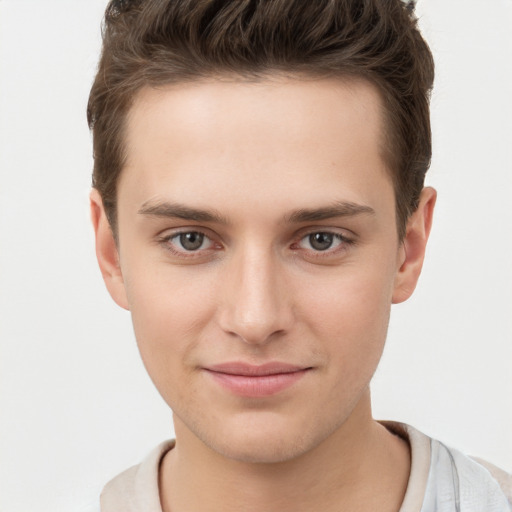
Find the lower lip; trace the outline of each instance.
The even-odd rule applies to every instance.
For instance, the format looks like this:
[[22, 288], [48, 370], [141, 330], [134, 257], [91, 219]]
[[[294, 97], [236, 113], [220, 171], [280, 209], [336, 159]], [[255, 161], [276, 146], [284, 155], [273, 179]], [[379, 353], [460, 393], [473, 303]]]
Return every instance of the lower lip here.
[[278, 393], [290, 387], [302, 378], [309, 369], [302, 370], [289, 373], [255, 376], [235, 375], [207, 370], [208, 374], [219, 384], [233, 393], [240, 396], [247, 397], [267, 397]]

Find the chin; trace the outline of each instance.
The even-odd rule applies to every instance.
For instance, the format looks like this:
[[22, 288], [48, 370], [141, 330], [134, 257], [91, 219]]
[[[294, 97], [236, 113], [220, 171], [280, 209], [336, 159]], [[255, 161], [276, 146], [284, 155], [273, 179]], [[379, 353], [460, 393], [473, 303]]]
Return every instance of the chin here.
[[224, 457], [233, 460], [244, 463], [259, 464], [276, 464], [290, 461], [299, 457], [308, 451], [309, 445], [304, 439], [291, 436], [285, 436], [279, 437], [245, 436], [247, 437], [231, 440], [228, 444], [222, 441], [219, 443], [213, 443], [210, 447]]
[[238, 418], [231, 425], [229, 421], [223, 421], [221, 432], [215, 432], [211, 430], [203, 437], [199, 432], [195, 434], [212, 450], [226, 458], [244, 463], [261, 464], [273, 464], [291, 461], [300, 457], [319, 445], [332, 434], [336, 426], [327, 427], [325, 423], [295, 420], [286, 418], [260, 413], [259, 417], [251, 415], [242, 419]]

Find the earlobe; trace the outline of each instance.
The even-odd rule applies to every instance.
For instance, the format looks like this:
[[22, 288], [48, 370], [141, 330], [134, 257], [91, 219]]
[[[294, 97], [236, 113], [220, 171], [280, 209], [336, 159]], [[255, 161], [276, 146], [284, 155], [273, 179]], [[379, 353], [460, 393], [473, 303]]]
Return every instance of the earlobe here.
[[406, 232], [400, 251], [400, 267], [397, 272], [392, 300], [395, 304], [407, 300], [412, 294], [415, 288], [419, 278], [423, 264], [428, 239], [432, 224], [433, 213], [437, 195], [435, 190], [431, 187], [427, 187], [422, 190], [420, 197], [419, 205], [416, 211], [412, 214], [407, 223]]
[[113, 300], [120, 306], [125, 309], [129, 309], [123, 277], [120, 266], [118, 248], [104, 209], [103, 202], [98, 190], [92, 189], [90, 196], [90, 206], [91, 218], [95, 234], [96, 250], [96, 257], [106, 286]]

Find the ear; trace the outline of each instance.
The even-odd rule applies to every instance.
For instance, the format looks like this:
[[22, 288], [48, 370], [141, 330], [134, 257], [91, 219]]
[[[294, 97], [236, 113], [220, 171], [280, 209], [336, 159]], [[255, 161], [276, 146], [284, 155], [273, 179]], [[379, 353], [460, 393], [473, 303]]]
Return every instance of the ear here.
[[129, 309], [124, 282], [121, 270], [117, 245], [111, 228], [106, 215], [102, 199], [97, 189], [92, 189], [90, 196], [90, 204], [91, 218], [95, 234], [96, 248], [96, 257], [106, 286], [113, 300], [120, 306], [125, 309]]
[[425, 187], [421, 193], [418, 208], [410, 217], [407, 223], [405, 236], [400, 249], [400, 260], [401, 264], [396, 276], [394, 290], [392, 298], [392, 303], [400, 303], [408, 299], [412, 294], [415, 288], [419, 278], [423, 264], [428, 239], [432, 224], [433, 213], [437, 195], [436, 191], [430, 187]]

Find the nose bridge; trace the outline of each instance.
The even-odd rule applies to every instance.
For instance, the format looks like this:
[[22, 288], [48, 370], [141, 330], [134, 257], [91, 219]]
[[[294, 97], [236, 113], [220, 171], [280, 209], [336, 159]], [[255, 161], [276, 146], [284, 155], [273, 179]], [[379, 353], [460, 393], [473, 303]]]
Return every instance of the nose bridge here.
[[278, 259], [271, 248], [266, 248], [260, 243], [247, 244], [233, 255], [224, 286], [225, 301], [222, 313], [222, 327], [226, 331], [236, 335], [247, 343], [264, 344], [277, 334], [286, 331], [289, 327], [291, 316], [291, 307], [287, 300], [282, 285], [283, 278]]

